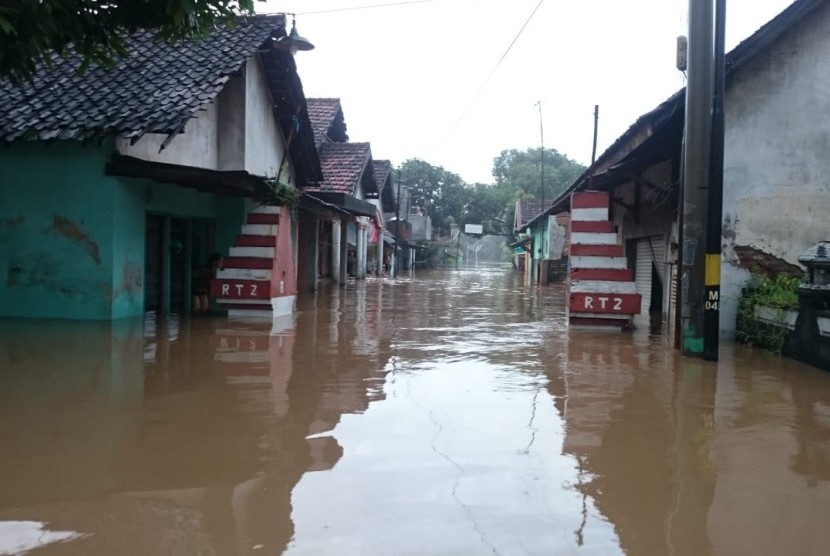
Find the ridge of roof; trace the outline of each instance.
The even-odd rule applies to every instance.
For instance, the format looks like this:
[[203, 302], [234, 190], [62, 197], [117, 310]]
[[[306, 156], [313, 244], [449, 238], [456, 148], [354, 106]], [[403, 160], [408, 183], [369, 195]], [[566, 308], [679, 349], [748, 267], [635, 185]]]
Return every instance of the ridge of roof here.
[[[672, 95], [652, 110], [642, 115], [610, 146], [568, 187], [541, 213], [528, 223], [529, 226], [539, 220], [544, 214], [567, 210], [563, 205], [572, 193], [585, 187], [590, 176], [618, 161], [639, 144], [645, 141], [657, 127], [657, 123], [665, 123], [678, 108], [685, 105], [686, 88], [684, 87]], [[725, 55], [725, 73], [727, 79], [739, 68], [768, 46], [774, 42], [795, 25], [821, 7], [827, 5], [827, 0], [795, 0], [795, 1], [741, 42]], [[624, 152], [619, 152], [625, 143], [636, 141], [636, 135], [646, 130], [646, 125], [651, 128], [648, 135]], [[613, 158], [614, 153], [619, 156]]]
[[307, 106], [314, 134], [314, 140], [317, 147], [324, 142], [347, 142], [348, 138], [347, 129], [340, 99], [333, 97], [323, 97], [321, 98], [313, 98], [307, 99]]
[[158, 39], [151, 30], [139, 30], [126, 39], [127, 56], [116, 60], [112, 69], [93, 64], [82, 74], [77, 73], [83, 60], [75, 53], [63, 58], [54, 53], [51, 57], [51, 68], [42, 63], [30, 80], [14, 86], [9, 80], [0, 80], [0, 104], [5, 108], [0, 114], [0, 140], [99, 140], [117, 132], [135, 140], [145, 133], [177, 134], [205, 103], [213, 101], [230, 77], [269, 40], [285, 34], [285, 15], [254, 15], [240, 18], [233, 27], [221, 27], [199, 42], [187, 41], [174, 45]]
[[363, 179], [367, 171], [372, 172], [371, 163], [371, 149], [369, 143], [343, 143], [327, 142], [320, 145], [319, 152], [320, 162], [324, 178], [323, 183], [305, 190], [311, 192], [328, 192], [343, 193], [354, 196], [358, 185]]

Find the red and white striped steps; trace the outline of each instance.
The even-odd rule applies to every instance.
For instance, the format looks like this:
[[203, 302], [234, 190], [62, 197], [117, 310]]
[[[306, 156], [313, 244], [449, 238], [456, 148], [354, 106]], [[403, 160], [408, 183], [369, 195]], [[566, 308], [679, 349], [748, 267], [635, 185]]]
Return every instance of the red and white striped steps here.
[[634, 315], [640, 312], [641, 297], [636, 292], [633, 272], [627, 268], [627, 261], [614, 229], [613, 222], [609, 220], [609, 194], [604, 192], [583, 192], [572, 195], [571, 202], [570, 290], [569, 301], [569, 324], [575, 327], [608, 328], [622, 328], [630, 323]]
[[259, 205], [246, 215], [246, 221], [229, 252], [223, 259], [223, 268], [217, 272], [216, 278], [211, 282], [211, 297], [228, 310], [229, 316], [269, 316], [273, 315], [272, 296], [273, 268], [276, 256], [280, 217], [280, 207]]

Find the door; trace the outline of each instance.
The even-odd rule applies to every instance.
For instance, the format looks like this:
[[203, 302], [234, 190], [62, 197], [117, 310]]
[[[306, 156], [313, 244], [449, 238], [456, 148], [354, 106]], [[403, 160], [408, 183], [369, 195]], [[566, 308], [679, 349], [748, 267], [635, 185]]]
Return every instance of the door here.
[[161, 312], [163, 305], [163, 283], [164, 267], [162, 258], [163, 254], [164, 218], [158, 215], [146, 214], [145, 239], [145, 311], [152, 311]]

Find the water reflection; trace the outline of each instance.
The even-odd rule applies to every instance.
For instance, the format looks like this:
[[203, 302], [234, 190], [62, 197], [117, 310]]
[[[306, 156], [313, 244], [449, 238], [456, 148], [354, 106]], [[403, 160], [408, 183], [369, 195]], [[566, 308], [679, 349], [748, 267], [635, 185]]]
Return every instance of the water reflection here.
[[34, 549], [37, 554], [435, 554], [735, 554], [826, 553], [830, 547], [830, 534], [820, 521], [830, 500], [830, 375], [797, 363], [742, 349], [725, 349], [718, 366], [680, 357], [649, 331], [615, 334], [567, 331], [563, 288], [526, 288], [509, 269], [479, 269], [420, 274], [391, 281], [369, 280], [302, 299], [295, 317], [274, 322], [151, 318], [107, 324], [0, 320], [0, 525], [48, 534], [53, 542]]

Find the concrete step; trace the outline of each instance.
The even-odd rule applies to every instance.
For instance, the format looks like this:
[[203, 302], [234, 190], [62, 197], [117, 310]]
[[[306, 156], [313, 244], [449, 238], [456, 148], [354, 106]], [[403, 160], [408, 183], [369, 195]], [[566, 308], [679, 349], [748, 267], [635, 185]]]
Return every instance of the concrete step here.
[[251, 212], [257, 214], [279, 214], [281, 211], [281, 207], [261, 204], [257, 204]]
[[226, 269], [230, 269], [234, 268], [239, 269], [272, 269], [274, 262], [273, 258], [251, 257], [225, 257], [223, 260], [223, 267]]
[[276, 247], [276, 236], [266, 235], [243, 235], [241, 234], [236, 236], [235, 243], [236, 246], [258, 247]]
[[276, 236], [278, 232], [278, 225], [260, 224], [243, 224], [241, 231], [241, 235], [244, 235]]
[[217, 271], [217, 279], [244, 280], [265, 280], [270, 281], [272, 274], [272, 268], [265, 269], [229, 268], [225, 268], [225, 269]]
[[619, 257], [623, 257], [623, 249], [622, 245], [606, 245], [584, 244], [572, 244], [570, 248], [570, 256], [598, 256]]
[[259, 213], [249, 213], [246, 218], [246, 224], [258, 224], [275, 225], [279, 224], [279, 214]]
[[617, 233], [594, 233], [572, 232], [571, 237], [571, 245], [618, 245]]
[[596, 280], [580, 280], [576, 281], [572, 281], [570, 285], [570, 291], [575, 293], [579, 292], [588, 293], [594, 293], [599, 292], [610, 293], [631, 294], [636, 293], [636, 284], [632, 281], [618, 281]]
[[623, 270], [627, 269], [627, 259], [623, 257], [585, 256], [571, 256], [569, 263], [572, 269], [612, 269]]
[[[232, 258], [241, 257], [245, 258], [249, 257], [273, 259], [275, 256], [275, 247], [242, 246], [241, 246], [237, 246], [229, 248], [229, 257]], [[229, 266], [226, 261], [225, 266]]]

